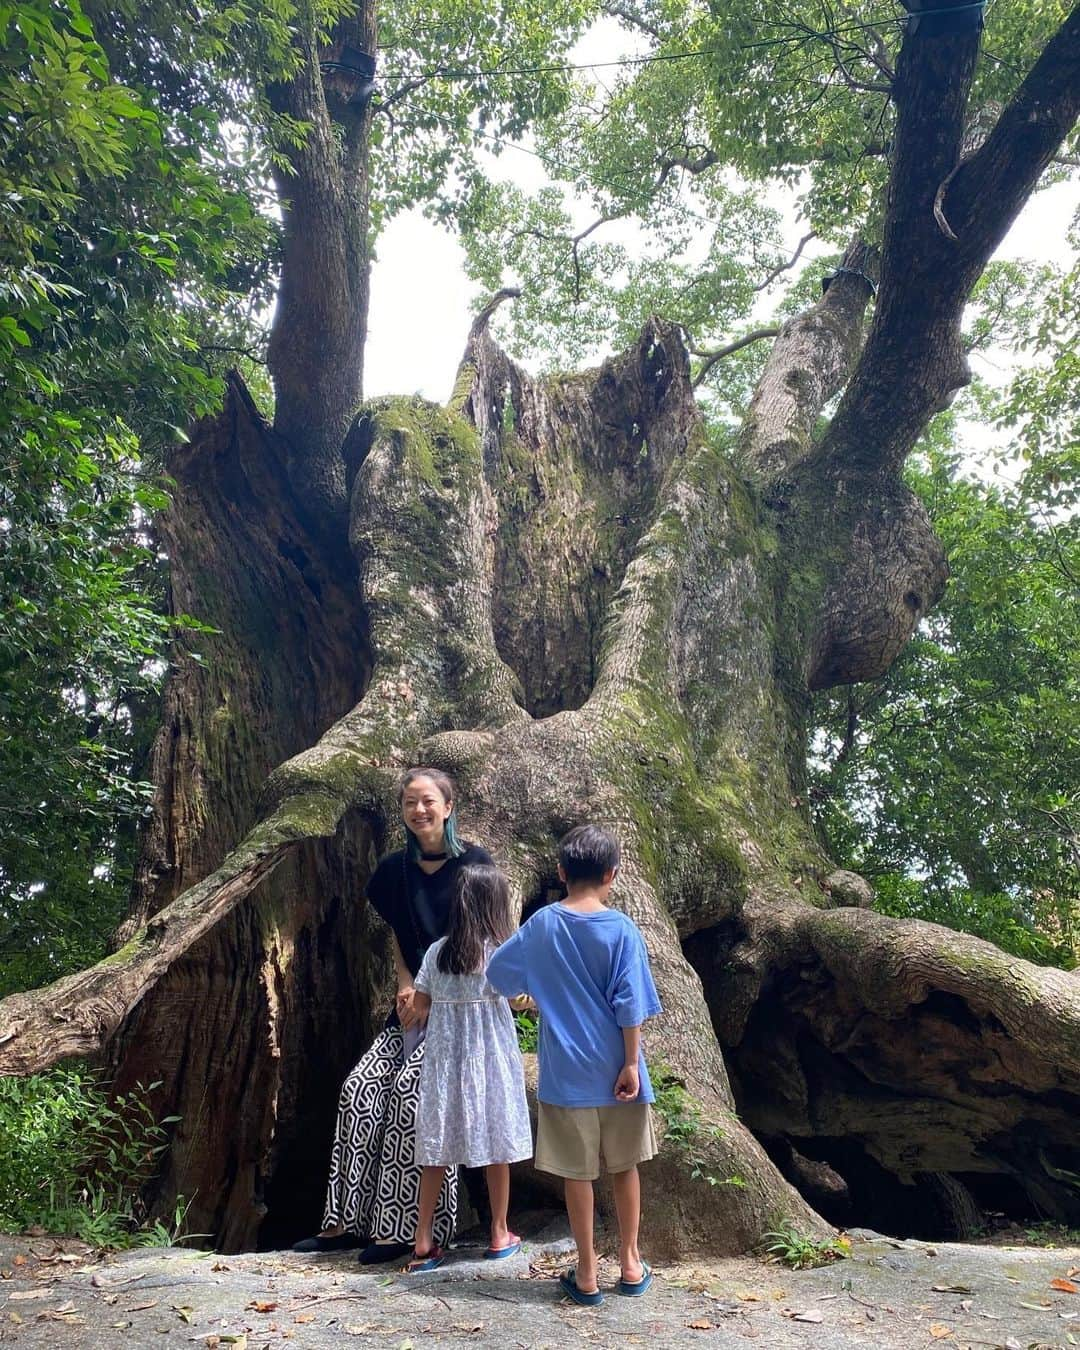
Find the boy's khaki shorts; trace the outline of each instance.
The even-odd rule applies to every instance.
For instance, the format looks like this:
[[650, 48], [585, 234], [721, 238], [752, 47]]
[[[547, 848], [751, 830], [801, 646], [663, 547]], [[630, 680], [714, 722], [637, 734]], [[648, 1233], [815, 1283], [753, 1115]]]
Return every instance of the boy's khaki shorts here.
[[635, 1102], [598, 1107], [564, 1107], [538, 1102], [537, 1138], [534, 1165], [545, 1172], [575, 1180], [594, 1180], [599, 1177], [601, 1153], [607, 1172], [614, 1173], [625, 1171], [655, 1156], [657, 1147], [649, 1103]]

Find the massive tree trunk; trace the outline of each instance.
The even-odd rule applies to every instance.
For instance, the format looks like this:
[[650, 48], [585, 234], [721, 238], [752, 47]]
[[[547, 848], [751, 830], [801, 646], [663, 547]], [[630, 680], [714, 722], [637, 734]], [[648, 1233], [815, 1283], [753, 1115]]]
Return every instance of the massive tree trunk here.
[[[122, 1082], [162, 1078], [161, 1102], [182, 1116], [161, 1191], [195, 1195], [191, 1224], [231, 1247], [279, 1240], [317, 1222], [338, 1082], [369, 1036], [385, 989], [385, 953], [360, 897], [368, 868], [395, 828], [394, 776], [407, 763], [432, 762], [459, 778], [466, 832], [488, 846], [506, 869], [523, 913], [552, 895], [555, 840], [583, 818], [613, 825], [625, 848], [616, 899], [644, 930], [666, 1012], [646, 1029], [646, 1053], [686, 1087], [698, 1127], [644, 1173], [653, 1251], [744, 1250], [781, 1222], [824, 1233], [825, 1223], [782, 1173], [796, 1179], [828, 1214], [889, 1221], [912, 1195], [957, 1231], [978, 1203], [1080, 1219], [1075, 1119], [1080, 1102], [1080, 985], [931, 924], [896, 921], [844, 903], [860, 891], [824, 857], [809, 823], [804, 786], [809, 691], [885, 671], [946, 582], [943, 552], [899, 472], [916, 436], [964, 377], [957, 332], [962, 305], [982, 265], [1077, 113], [1080, 28], [1075, 14], [1054, 39], [981, 150], [958, 165], [964, 105], [978, 34], [909, 35], [898, 74], [899, 121], [887, 226], [881, 254], [856, 241], [824, 297], [778, 336], [735, 457], [722, 454], [705, 438], [678, 332], [652, 320], [631, 350], [582, 375], [536, 381], [509, 360], [476, 322], [449, 406], [385, 399], [364, 409], [348, 430], [336, 469], [349, 503], [347, 539], [299, 493], [295, 443], [257, 418], [240, 384], [172, 468], [180, 486], [166, 527], [177, 603], [220, 629], [176, 657], [154, 759], [159, 796], [140, 871], [139, 904], [118, 954], [90, 971], [0, 1004], [0, 1067], [17, 1072], [106, 1046]], [[825, 403], [845, 391], [825, 435], [813, 436]], [[867, 336], [863, 318], [879, 275], [881, 293]]]

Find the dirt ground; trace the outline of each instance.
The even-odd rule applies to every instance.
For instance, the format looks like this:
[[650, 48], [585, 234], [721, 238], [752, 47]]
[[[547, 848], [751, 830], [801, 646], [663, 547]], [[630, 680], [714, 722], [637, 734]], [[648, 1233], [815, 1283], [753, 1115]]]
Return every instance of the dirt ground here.
[[428, 1347], [547, 1350], [633, 1345], [668, 1346], [803, 1348], [830, 1350], [872, 1346], [885, 1350], [970, 1347], [1024, 1350], [1080, 1346], [1080, 1248], [1027, 1248], [897, 1241], [857, 1231], [849, 1259], [801, 1273], [747, 1257], [658, 1269], [652, 1290], [637, 1300], [616, 1295], [617, 1265], [606, 1260], [600, 1284], [609, 1288], [603, 1307], [582, 1310], [561, 1297], [555, 1276], [572, 1263], [573, 1251], [564, 1226], [548, 1217], [534, 1220], [522, 1255], [500, 1263], [485, 1262], [479, 1247], [458, 1246], [439, 1271], [411, 1277], [392, 1267], [359, 1268], [354, 1253], [302, 1256], [284, 1251], [225, 1257], [171, 1247], [100, 1256], [75, 1241], [0, 1236], [0, 1343], [28, 1350], [132, 1350], [195, 1346], [215, 1350], [323, 1350], [370, 1346], [393, 1350], [424, 1350]]

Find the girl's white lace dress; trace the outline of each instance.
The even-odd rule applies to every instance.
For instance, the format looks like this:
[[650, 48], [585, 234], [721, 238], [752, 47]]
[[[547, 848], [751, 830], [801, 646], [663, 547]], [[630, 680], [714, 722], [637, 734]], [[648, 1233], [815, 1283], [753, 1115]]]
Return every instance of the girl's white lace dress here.
[[416, 1163], [421, 1166], [460, 1165], [475, 1167], [530, 1158], [533, 1150], [522, 1063], [512, 1011], [506, 999], [491, 986], [482, 972], [468, 975], [447, 974], [438, 969], [437, 956], [446, 941], [444, 937], [428, 948], [413, 985], [431, 998], [417, 1112]]

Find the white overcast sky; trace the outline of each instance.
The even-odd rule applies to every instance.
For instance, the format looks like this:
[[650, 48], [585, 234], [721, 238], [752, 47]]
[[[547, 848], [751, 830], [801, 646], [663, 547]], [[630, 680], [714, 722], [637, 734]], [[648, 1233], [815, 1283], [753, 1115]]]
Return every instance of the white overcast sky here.
[[[414, 393], [441, 402], [448, 398], [471, 320], [475, 289], [465, 276], [461, 248], [450, 232], [427, 221], [418, 209], [395, 220], [377, 243], [377, 261], [373, 270], [369, 332], [365, 364], [365, 396]], [[1080, 206], [1080, 183], [1073, 181], [1037, 192], [1004, 241], [998, 257], [1065, 263], [1070, 255], [1065, 236]], [[593, 29], [572, 53], [574, 62], [611, 62], [628, 54], [628, 36], [611, 20]], [[498, 159], [490, 159], [492, 173], [532, 190], [544, 183], [542, 167], [534, 155], [509, 148]], [[797, 219], [794, 190], [788, 206], [780, 195], [769, 193], [769, 199], [783, 214], [788, 244], [793, 251], [806, 226]], [[991, 353], [978, 373], [996, 382], [1009, 374], [1000, 354]], [[627, 240], [627, 225], [619, 223], [620, 240]]]

